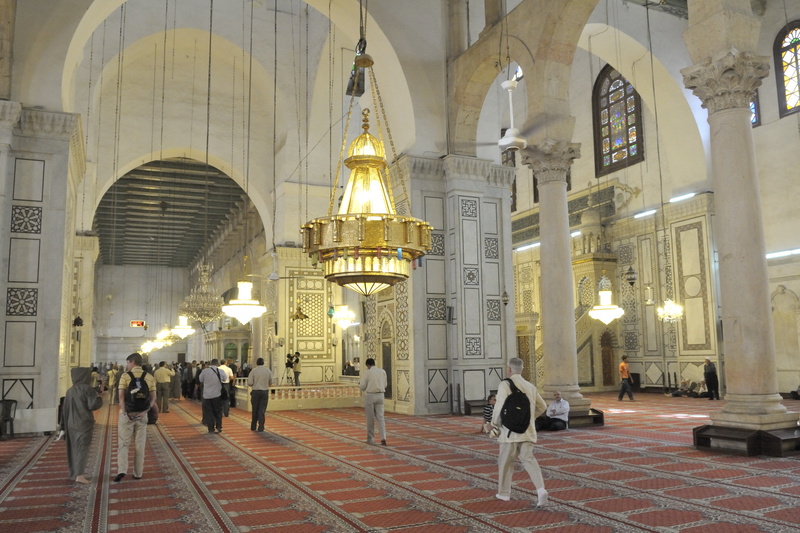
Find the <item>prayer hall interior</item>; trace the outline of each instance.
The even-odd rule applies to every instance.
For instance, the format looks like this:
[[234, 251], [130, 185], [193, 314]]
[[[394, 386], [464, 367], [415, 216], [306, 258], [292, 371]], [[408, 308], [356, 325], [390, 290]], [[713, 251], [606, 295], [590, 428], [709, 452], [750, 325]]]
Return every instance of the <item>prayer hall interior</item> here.
[[[150, 364], [232, 358], [240, 368], [263, 358], [276, 378], [270, 433], [257, 443], [246, 432], [207, 442], [194, 435], [200, 407], [187, 400], [150, 430], [148, 445], [166, 479], [180, 479], [204, 517], [187, 529], [265, 527], [233, 520], [238, 512], [220, 492], [268, 478], [287, 483], [318, 517], [333, 511], [340, 529], [393, 529], [392, 519], [370, 525], [358, 511], [295, 481], [306, 473], [275, 466], [267, 450], [274, 444], [284, 456], [309, 452], [335, 483], [340, 459], [349, 480], [375, 477], [370, 459], [400, 467], [424, 456], [411, 444], [420, 439], [456, 462], [426, 481], [465, 487], [491, 487], [493, 444], [470, 434], [476, 419], [458, 415], [483, 404], [504, 377], [508, 358], [522, 357], [526, 376], [548, 400], [556, 390], [570, 403], [576, 423], [542, 443], [545, 473], [584, 488], [561, 468], [603, 448], [643, 477], [639, 486], [621, 469], [590, 486], [664, 490], [663, 497], [689, 502], [698, 530], [735, 482], [708, 473], [743, 467], [753, 491], [732, 492], [738, 517], [770, 516], [774, 527], [732, 518], [732, 531], [776, 530], [799, 521], [791, 512], [751, 502], [789, 502], [797, 487], [759, 493], [777, 469], [797, 486], [797, 473], [784, 458], [800, 450], [797, 404], [789, 396], [800, 387], [800, 244], [792, 156], [800, 151], [800, 0], [21, 0], [0, 0], [0, 284], [7, 299], [0, 332], [0, 393], [5, 406], [15, 405], [13, 438], [2, 441], [0, 517], [16, 504], [38, 513], [19, 493], [44, 463], [63, 468], [55, 437], [59, 406], [75, 366], [118, 364], [138, 350]], [[362, 399], [347, 368], [369, 358], [387, 373], [386, 411], [408, 447], [364, 448]], [[97, 416], [90, 517], [64, 503], [68, 529], [111, 522], [113, 493], [105, 485], [115, 433], [107, 405]], [[673, 409], [663, 392], [703, 379], [706, 359], [716, 366], [722, 400]], [[463, 530], [528, 527], [535, 522], [470, 521], [496, 509], [459, 492], [468, 513], [431, 496]], [[676, 522], [626, 522], [636, 506], [595, 505], [588, 511], [605, 530], [678, 530]], [[212, 488], [196, 457], [218, 453], [238, 456], [226, 487]], [[621, 356], [627, 356], [638, 402], [655, 402], [628, 415], [616, 403]], [[385, 488], [423, 513], [409, 480], [381, 479]], [[302, 356], [301, 392], [292, 389], [285, 354]], [[700, 491], [693, 497], [659, 480], [663, 469]], [[477, 456], [487, 460], [485, 473], [471, 471]], [[643, 452], [649, 438], [663, 464]]]

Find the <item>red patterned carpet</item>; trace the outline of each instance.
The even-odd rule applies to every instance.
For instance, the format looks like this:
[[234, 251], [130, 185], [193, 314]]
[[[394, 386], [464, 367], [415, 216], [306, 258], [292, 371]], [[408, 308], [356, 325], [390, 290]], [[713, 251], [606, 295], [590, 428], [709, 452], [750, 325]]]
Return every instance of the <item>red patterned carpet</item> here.
[[[708, 412], [723, 403], [639, 393], [635, 402], [616, 402], [616, 394], [590, 394], [594, 406], [606, 412], [606, 426], [540, 434], [536, 455], [542, 467], [551, 503], [545, 508], [535, 508], [535, 490], [523, 471], [517, 470], [511, 502], [495, 500], [497, 443], [478, 433], [481, 417], [387, 415], [388, 447], [366, 445], [363, 410], [349, 409], [268, 413], [266, 433], [250, 432], [248, 412], [232, 409], [221, 435], [208, 434], [200, 422], [200, 404], [186, 400], [174, 403], [156, 426], [150, 426], [144, 479], [115, 482], [116, 418], [106, 407], [96, 413], [97, 423], [88, 473], [95, 483], [82, 486], [67, 480], [64, 442], [50, 437], [18, 438], [0, 442], [0, 532], [106, 531], [191, 532], [236, 531], [346, 532], [361, 531], [422, 532], [538, 531], [557, 532], [793, 532], [800, 531], [800, 461], [796, 458], [739, 457], [693, 450], [691, 428], [706, 423]], [[800, 401], [785, 401], [790, 410], [800, 410]]]

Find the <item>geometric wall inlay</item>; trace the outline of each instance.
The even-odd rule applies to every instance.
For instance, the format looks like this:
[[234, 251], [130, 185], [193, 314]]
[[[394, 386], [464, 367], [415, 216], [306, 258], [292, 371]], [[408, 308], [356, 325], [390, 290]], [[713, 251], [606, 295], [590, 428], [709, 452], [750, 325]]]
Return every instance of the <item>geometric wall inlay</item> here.
[[448, 389], [447, 371], [443, 369], [428, 369], [428, 403], [445, 403], [449, 402]]
[[477, 201], [475, 200], [461, 198], [461, 217], [477, 218]]
[[42, 213], [43, 211], [41, 207], [21, 206], [16, 205], [12, 206], [10, 227], [12, 233], [27, 233], [40, 234], [42, 230]]
[[38, 293], [38, 289], [30, 288], [7, 288], [7, 297], [6, 316], [37, 316]]
[[626, 331], [622, 333], [623, 337], [623, 342], [624, 350], [629, 351], [638, 351], [639, 347], [639, 333], [636, 331]]
[[499, 253], [498, 238], [484, 238], [485, 244], [485, 259], [499, 259]]
[[316, 337], [324, 337], [325, 324], [323, 307], [324, 305], [324, 292], [304, 292], [296, 291], [296, 300], [299, 304], [303, 312], [307, 314], [309, 318], [302, 320], [297, 320], [293, 322], [296, 329], [296, 337], [306, 339]]
[[476, 268], [464, 268], [464, 285], [479, 285], [479, 270]]
[[33, 409], [33, 405], [34, 389], [35, 383], [33, 378], [28, 378], [24, 379], [2, 379], [2, 399], [17, 400], [17, 409]]
[[408, 284], [405, 282], [395, 284], [395, 299], [397, 304], [396, 321], [397, 336], [396, 334], [397, 350], [396, 355], [398, 360], [407, 360], [409, 357], [409, 323], [408, 300]]
[[446, 311], [445, 298], [429, 298], [426, 300], [427, 314], [427, 320], [446, 320]]
[[482, 356], [481, 337], [466, 337], [466, 357], [478, 357]]
[[409, 402], [410, 398], [410, 388], [409, 370], [399, 370], [397, 373], [397, 384], [398, 394], [397, 401]]
[[500, 310], [501, 302], [500, 300], [487, 300], [487, 321], [501, 321], [501, 314]]
[[522, 294], [522, 312], [527, 313], [533, 312], [534, 308], [533, 303], [533, 290], [525, 290]]
[[648, 365], [645, 373], [647, 380], [647, 384], [663, 385], [663, 372], [660, 366], [656, 363], [652, 363]]
[[590, 307], [594, 305], [595, 299], [595, 286], [591, 279], [584, 277], [580, 281], [578, 290], [579, 302], [582, 307]]
[[531, 283], [533, 275], [533, 271], [530, 266], [526, 266], [521, 269], [520, 275], [520, 279], [521, 283]]
[[618, 262], [621, 264], [632, 264], [634, 259], [634, 246], [630, 244], [626, 244], [624, 245], [620, 245], [617, 249]]
[[439, 234], [433, 233], [431, 236], [431, 249], [428, 253], [428, 255], [441, 256], [445, 256], [445, 237], [443, 234]]

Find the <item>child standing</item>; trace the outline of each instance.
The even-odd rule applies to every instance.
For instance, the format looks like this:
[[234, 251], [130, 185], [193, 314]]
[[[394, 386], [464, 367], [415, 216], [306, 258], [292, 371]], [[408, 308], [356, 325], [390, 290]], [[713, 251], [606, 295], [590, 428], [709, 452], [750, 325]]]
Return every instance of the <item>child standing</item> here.
[[492, 422], [491, 424], [493, 414], [494, 406], [496, 402], [496, 394], [491, 394], [488, 398], [487, 403], [484, 407], [483, 412], [483, 418], [482, 433], [489, 433], [492, 428]]

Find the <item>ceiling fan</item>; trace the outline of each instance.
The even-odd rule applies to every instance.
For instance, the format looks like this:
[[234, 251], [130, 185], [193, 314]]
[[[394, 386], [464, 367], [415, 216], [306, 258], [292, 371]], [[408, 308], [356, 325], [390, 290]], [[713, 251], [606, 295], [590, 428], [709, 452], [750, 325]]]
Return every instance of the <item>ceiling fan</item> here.
[[509, 111], [510, 127], [506, 130], [504, 135], [498, 142], [498, 146], [502, 152], [511, 151], [516, 151], [527, 147], [527, 140], [521, 136], [521, 131], [514, 126], [513, 92], [516, 88], [518, 83], [514, 78], [501, 82], [501, 86], [508, 92], [509, 102]]

